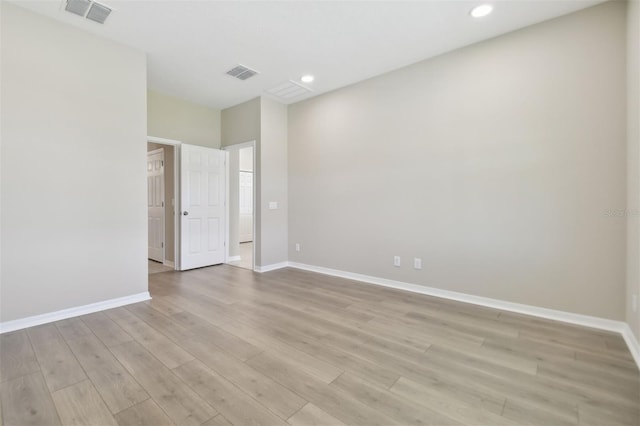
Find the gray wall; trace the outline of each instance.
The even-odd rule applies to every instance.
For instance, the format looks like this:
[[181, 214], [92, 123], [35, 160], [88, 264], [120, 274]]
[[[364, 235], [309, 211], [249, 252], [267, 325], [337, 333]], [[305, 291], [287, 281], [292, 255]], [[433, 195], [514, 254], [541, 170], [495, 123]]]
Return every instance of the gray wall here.
[[149, 90], [147, 95], [148, 103], [148, 135], [168, 139], [176, 140], [189, 144], [215, 148], [219, 148], [221, 144], [221, 111], [157, 92]]
[[[223, 110], [221, 114], [222, 130], [222, 147], [256, 140], [255, 152], [256, 158], [255, 196], [256, 212], [254, 235], [254, 251], [255, 255], [254, 264], [258, 266], [262, 265], [261, 260], [261, 212], [259, 208], [261, 201], [260, 155], [261, 125], [261, 102], [259, 97], [239, 105]], [[238, 184], [238, 164], [237, 151], [229, 151], [235, 157], [228, 159], [233, 167], [229, 169], [230, 177], [229, 223], [230, 235], [229, 241], [230, 257], [239, 255], [238, 231], [239, 225]]]
[[633, 0], [628, 2], [627, 39], [627, 92], [628, 96], [627, 125], [628, 173], [627, 195], [628, 199], [627, 214], [628, 235], [627, 242], [627, 267], [626, 320], [638, 339], [640, 340], [640, 310], [632, 311], [632, 295], [640, 295], [640, 191], [640, 36], [640, 1]]
[[[287, 144], [288, 114], [287, 107], [275, 101], [262, 97], [261, 102], [261, 119], [260, 166], [259, 171], [261, 202], [256, 204], [261, 212], [261, 261], [259, 265], [266, 266], [288, 261], [288, 183]], [[278, 208], [274, 210], [269, 209], [269, 202], [277, 202]]]
[[[261, 97], [222, 111], [222, 145], [226, 146], [256, 140], [256, 148], [254, 153], [256, 157], [255, 180], [256, 213], [254, 234], [255, 266], [262, 267], [288, 261], [287, 240], [288, 214], [287, 165], [287, 107], [277, 102]], [[237, 230], [237, 214], [230, 210], [230, 226]], [[278, 209], [274, 210], [269, 209], [269, 202], [278, 202]], [[235, 247], [237, 239], [230, 238], [231, 247]], [[235, 208], [232, 201], [230, 208]]]
[[1, 166], [2, 233], [1, 237], [2, 255], [0, 321], [7, 321], [140, 293], [147, 292], [146, 240], [147, 232], [146, 187], [146, 62], [143, 53], [40, 16], [2, 1], [1, 36], [2, 63], [1, 124], [2, 153]]
[[[626, 223], [614, 213], [626, 207], [625, 2], [611, 2], [465, 48], [289, 107], [289, 260], [504, 300], [619, 320], [624, 318]], [[412, 269], [412, 257], [423, 258], [423, 270]], [[391, 266], [394, 254], [403, 257], [400, 269]], [[301, 253], [292, 249], [296, 242], [303, 244]]]

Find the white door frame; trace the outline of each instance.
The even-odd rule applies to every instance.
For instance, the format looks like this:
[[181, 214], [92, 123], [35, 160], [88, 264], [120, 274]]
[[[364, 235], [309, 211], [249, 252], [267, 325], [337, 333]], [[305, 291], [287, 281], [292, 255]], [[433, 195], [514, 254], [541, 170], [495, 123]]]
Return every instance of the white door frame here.
[[[174, 195], [177, 205], [174, 205], [175, 212], [182, 211], [180, 204], [181, 197], [180, 188], [180, 147], [182, 143], [181, 141], [161, 138], [151, 136], [147, 136], [147, 142], [150, 142], [165, 145], [169, 145], [174, 147]], [[174, 266], [175, 270], [181, 270], [180, 259], [180, 215], [176, 213], [174, 216]]]
[[[257, 161], [256, 140], [249, 141], [225, 146], [220, 148], [227, 151], [232, 150], [239, 150], [243, 148], [252, 147], [253, 151], [253, 211], [252, 224], [253, 228], [252, 259], [252, 270], [255, 270], [256, 264], [255, 259], [256, 247], [260, 240], [260, 238], [256, 231], [256, 178], [257, 172], [256, 167]], [[229, 222], [230, 224], [229, 215], [229, 193], [230, 195], [229, 186], [229, 171], [230, 167], [228, 164], [226, 169], [227, 177], [226, 200], [226, 212], [227, 216], [226, 237], [227, 245], [226, 247], [225, 262], [227, 262], [229, 257]]]

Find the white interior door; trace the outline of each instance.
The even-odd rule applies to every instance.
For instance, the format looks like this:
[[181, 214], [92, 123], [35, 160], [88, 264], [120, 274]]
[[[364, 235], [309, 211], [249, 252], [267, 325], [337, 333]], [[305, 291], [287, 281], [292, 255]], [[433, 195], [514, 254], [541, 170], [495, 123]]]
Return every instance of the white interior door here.
[[227, 152], [215, 149], [181, 144], [181, 243], [180, 266], [182, 270], [190, 269], [223, 263], [225, 259], [226, 211], [225, 203], [226, 195], [225, 171]]
[[240, 243], [253, 241], [253, 172], [239, 171], [239, 241]]
[[164, 153], [163, 149], [158, 149], [147, 153], [147, 163], [148, 203], [148, 258], [160, 262], [164, 262], [164, 218]]

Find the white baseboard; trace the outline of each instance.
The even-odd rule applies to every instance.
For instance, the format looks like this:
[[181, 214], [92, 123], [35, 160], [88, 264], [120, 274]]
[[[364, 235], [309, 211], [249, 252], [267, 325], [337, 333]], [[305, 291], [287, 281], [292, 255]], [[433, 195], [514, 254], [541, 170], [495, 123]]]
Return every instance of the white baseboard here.
[[241, 256], [237, 255], [239, 256], [231, 256], [227, 257], [227, 262], [239, 261], [241, 260]]
[[289, 262], [281, 262], [279, 263], [262, 266], [255, 265], [254, 270], [256, 272], [262, 273], [271, 271], [288, 267], [289, 266]]
[[627, 323], [623, 323], [623, 329], [621, 333], [635, 361], [640, 369], [640, 344]]
[[545, 308], [511, 302], [430, 287], [344, 271], [293, 262], [288, 262], [289, 267], [300, 269], [362, 282], [427, 295], [493, 308], [500, 310], [518, 313], [608, 331], [620, 333], [629, 347], [631, 353], [639, 369], [640, 367], [640, 346], [628, 325], [624, 322]]
[[175, 269], [175, 263], [172, 261], [165, 260], [163, 263], [165, 266], [174, 267]]
[[76, 307], [24, 318], [0, 323], [0, 334], [52, 322], [109, 309], [140, 302], [151, 299], [149, 292], [143, 292], [137, 294], [103, 301]]

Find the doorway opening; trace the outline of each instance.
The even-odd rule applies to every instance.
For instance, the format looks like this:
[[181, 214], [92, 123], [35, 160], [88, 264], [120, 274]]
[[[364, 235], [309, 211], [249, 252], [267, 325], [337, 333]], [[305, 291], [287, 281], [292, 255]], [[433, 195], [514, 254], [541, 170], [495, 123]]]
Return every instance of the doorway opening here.
[[175, 176], [176, 178], [175, 161], [176, 155], [175, 146], [156, 142], [148, 141], [147, 146], [147, 193], [148, 215], [148, 270], [150, 274], [175, 270], [176, 248], [175, 202], [176, 198]]
[[228, 200], [229, 226], [227, 264], [247, 269], [254, 270], [255, 249], [254, 245], [255, 239], [255, 141], [228, 146], [224, 148], [229, 154], [228, 172], [229, 180]]

